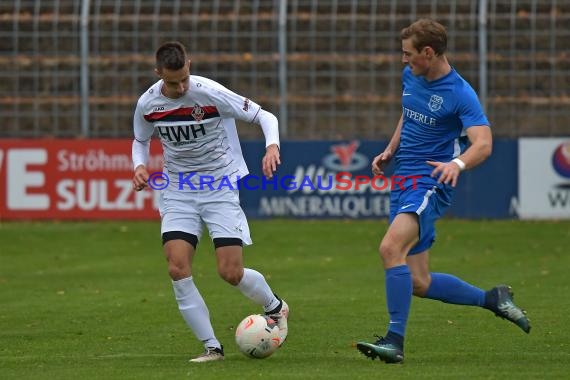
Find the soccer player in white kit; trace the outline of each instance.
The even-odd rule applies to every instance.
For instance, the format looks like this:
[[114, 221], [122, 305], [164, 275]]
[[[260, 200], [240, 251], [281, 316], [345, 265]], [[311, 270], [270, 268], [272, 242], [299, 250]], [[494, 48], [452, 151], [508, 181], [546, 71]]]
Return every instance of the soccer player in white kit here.
[[242, 246], [252, 244], [246, 217], [240, 206], [237, 180], [249, 173], [241, 151], [235, 123], [236, 119], [260, 125], [266, 139], [266, 152], [262, 160], [262, 168], [265, 176], [271, 178], [280, 163], [278, 121], [274, 115], [264, 110], [256, 103], [229, 90], [213, 80], [190, 74], [190, 60], [183, 45], [175, 41], [162, 44], [157, 50], [155, 72], [160, 79], [139, 98], [134, 115], [134, 136], [132, 151], [134, 169], [133, 188], [139, 192], [149, 185], [149, 173], [146, 167], [148, 161], [151, 137], [156, 132], [162, 143], [164, 158], [164, 173], [169, 179], [168, 186], [161, 191], [159, 201], [162, 241], [178, 307], [186, 323], [205, 347], [205, 352], [189, 361], [204, 362], [224, 359], [223, 347], [215, 335], [210, 321], [208, 309], [194, 282], [192, 275], [192, 260], [205, 223], [214, 244], [219, 275], [253, 301], [263, 307], [265, 313], [277, 321], [282, 345], [287, 336], [288, 305], [274, 294], [261, 273], [243, 266]]

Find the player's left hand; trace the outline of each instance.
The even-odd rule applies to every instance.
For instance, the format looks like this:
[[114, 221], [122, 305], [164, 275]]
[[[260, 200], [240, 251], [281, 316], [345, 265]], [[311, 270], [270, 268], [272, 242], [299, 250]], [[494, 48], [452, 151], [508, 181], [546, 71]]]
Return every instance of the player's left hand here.
[[453, 162], [446, 162], [426, 161], [426, 163], [436, 168], [431, 172], [431, 177], [438, 177], [438, 183], [451, 184], [452, 187], [455, 187], [461, 170], [458, 165]]
[[277, 170], [277, 166], [281, 164], [280, 158], [280, 154], [279, 149], [277, 144], [273, 144], [266, 147], [266, 153], [262, 160], [262, 168], [263, 174], [268, 178], [273, 178], [273, 173]]

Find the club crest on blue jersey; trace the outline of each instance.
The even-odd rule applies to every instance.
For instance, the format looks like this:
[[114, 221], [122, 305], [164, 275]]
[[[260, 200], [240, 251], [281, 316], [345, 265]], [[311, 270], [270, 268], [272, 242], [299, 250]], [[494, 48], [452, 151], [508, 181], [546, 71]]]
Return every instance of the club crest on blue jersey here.
[[441, 107], [443, 103], [443, 98], [440, 96], [436, 95], [432, 95], [428, 104], [429, 108], [432, 112], [438, 111]]

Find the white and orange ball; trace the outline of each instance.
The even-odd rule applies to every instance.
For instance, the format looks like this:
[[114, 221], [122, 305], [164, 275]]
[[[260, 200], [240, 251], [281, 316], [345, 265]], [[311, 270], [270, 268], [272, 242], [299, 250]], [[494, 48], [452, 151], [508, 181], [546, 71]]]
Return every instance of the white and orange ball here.
[[268, 357], [276, 351], [280, 347], [279, 329], [276, 322], [268, 316], [255, 314], [257, 315], [250, 315], [243, 319], [237, 327], [235, 336], [237, 345], [240, 351], [245, 355], [251, 358], [257, 358], [259, 359]]

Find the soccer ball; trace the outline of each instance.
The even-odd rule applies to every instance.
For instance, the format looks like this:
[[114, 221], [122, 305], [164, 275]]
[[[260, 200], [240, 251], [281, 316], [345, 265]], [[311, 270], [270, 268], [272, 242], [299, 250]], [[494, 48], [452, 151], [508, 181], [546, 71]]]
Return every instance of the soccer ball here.
[[268, 316], [262, 315], [250, 315], [241, 321], [236, 330], [235, 336], [237, 345], [240, 351], [245, 355], [251, 358], [257, 358], [259, 359], [268, 357], [276, 351], [280, 344], [279, 329], [276, 322]]

